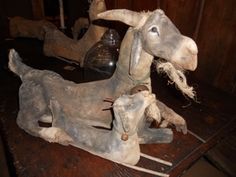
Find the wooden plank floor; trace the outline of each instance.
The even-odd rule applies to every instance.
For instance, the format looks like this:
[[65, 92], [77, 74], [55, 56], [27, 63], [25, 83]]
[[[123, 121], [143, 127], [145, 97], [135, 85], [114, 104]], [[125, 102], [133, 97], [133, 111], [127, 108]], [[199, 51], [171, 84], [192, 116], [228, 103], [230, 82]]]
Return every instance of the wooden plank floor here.
[[215, 146], [210, 150], [207, 152], [206, 156], [211, 163], [215, 164], [216, 167], [223, 171], [230, 176], [235, 176], [236, 172], [236, 124], [230, 127], [230, 129], [229, 134], [225, 137]]
[[0, 172], [0, 176], [3, 177], [9, 177], [9, 173], [6, 159], [4, 147], [1, 136], [0, 138], [0, 170], [1, 168]]
[[[1, 135], [5, 143], [11, 159], [10, 170], [11, 176], [30, 177], [46, 177], [50, 176], [59, 177], [127, 177], [146, 177], [153, 176], [147, 174], [135, 171], [96, 156], [90, 154], [80, 149], [70, 146], [64, 146], [57, 144], [47, 142], [39, 138], [34, 137], [26, 133], [16, 125], [16, 118], [18, 110], [18, 90], [21, 82], [18, 77], [7, 70], [7, 50], [12, 47], [16, 48], [24, 59], [24, 62], [36, 68], [53, 70], [61, 74], [65, 78], [78, 82], [82, 82], [92, 80], [92, 75], [86, 75], [85, 79], [83, 69], [76, 69], [72, 71], [64, 70], [67, 63], [51, 58], [44, 57], [42, 53], [42, 43], [36, 40], [22, 39], [18, 39], [14, 41], [2, 42], [0, 46], [1, 65], [0, 72], [0, 119]], [[157, 97], [171, 107], [186, 119], [189, 129], [192, 133], [185, 135], [174, 131], [174, 139], [172, 143], [168, 144], [146, 145], [141, 145], [142, 152], [173, 162], [173, 167], [167, 167], [145, 159], [141, 159], [138, 165], [150, 169], [168, 173], [172, 176], [178, 176], [192, 164], [208, 150], [216, 144], [216, 142], [226, 135], [229, 129], [235, 122], [236, 111], [235, 107], [236, 103], [235, 98], [193, 79], [191, 81], [197, 88], [198, 98], [200, 103], [191, 102], [189, 106], [185, 107], [190, 101], [186, 99], [171, 86], [167, 86], [166, 78], [165, 80], [154, 72], [152, 73], [153, 87], [153, 92], [156, 93]]]

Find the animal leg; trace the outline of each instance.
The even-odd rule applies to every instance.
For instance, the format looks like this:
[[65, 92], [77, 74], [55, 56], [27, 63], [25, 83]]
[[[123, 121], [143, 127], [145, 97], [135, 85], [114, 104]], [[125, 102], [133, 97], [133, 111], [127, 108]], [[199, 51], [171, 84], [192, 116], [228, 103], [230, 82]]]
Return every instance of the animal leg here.
[[41, 128], [41, 130], [39, 132], [40, 137], [44, 139], [49, 142], [53, 142], [58, 143], [64, 145], [68, 145], [73, 141], [71, 137], [63, 130], [59, 128], [55, 127], [52, 127], [48, 128]]
[[[19, 127], [23, 129], [28, 133], [34, 136], [39, 137], [49, 142], [53, 142], [62, 144], [63, 145], [68, 145], [72, 140], [62, 129], [55, 127], [50, 127], [48, 128], [39, 126], [38, 120], [42, 120], [41, 117], [37, 118], [35, 117], [38, 117], [34, 115], [31, 120], [27, 119], [29, 117], [25, 114], [22, 115], [20, 111], [17, 118], [17, 123]], [[48, 114], [47, 116], [43, 115], [43, 117], [47, 117], [47, 120], [50, 120]]]
[[17, 124], [28, 133], [34, 136], [43, 138], [47, 141], [52, 142], [56, 142], [61, 144], [66, 145], [71, 141], [71, 139], [63, 130], [56, 127], [41, 127], [39, 123], [40, 122], [48, 123], [52, 123], [53, 119], [53, 116], [51, 111], [46, 100], [45, 95], [43, 92], [43, 87], [39, 84], [33, 81], [27, 81], [29, 82], [25, 82], [21, 85], [20, 92], [20, 110], [17, 119]]
[[166, 143], [170, 143], [173, 139], [173, 133], [171, 129], [167, 128], [149, 128], [149, 126], [145, 126], [143, 129], [138, 131], [139, 140], [139, 144], [151, 144]]
[[[16, 121], [19, 127], [21, 128], [31, 135], [38, 137], [40, 137], [39, 132], [43, 129], [39, 126], [38, 121], [38, 120], [35, 115], [28, 115], [30, 114], [23, 111], [21, 109], [18, 114], [17, 121]], [[31, 119], [27, 118], [30, 117], [29, 116], [33, 118]]]
[[23, 82], [20, 88], [19, 93], [19, 101], [20, 109], [17, 118], [17, 123], [19, 127], [23, 129], [28, 133], [34, 136], [39, 137], [40, 137], [39, 132], [41, 129], [38, 122], [42, 120], [45, 123], [44, 119], [47, 118], [47, 123], [51, 119], [52, 119], [47, 107], [46, 101], [44, 97], [43, 90], [41, 86], [33, 81], [25, 81], [27, 82]]
[[180, 132], [181, 130], [185, 135], [187, 132], [187, 127], [186, 122], [183, 117], [182, 117], [175, 112], [170, 108], [163, 103], [158, 100], [157, 101], [157, 105], [160, 110], [161, 116], [165, 119], [162, 122], [161, 127], [166, 127], [170, 122], [170, 124], [174, 124], [176, 126], [176, 130]]
[[173, 139], [173, 133], [171, 129], [167, 128], [150, 128], [150, 126], [151, 122], [146, 120], [145, 117], [142, 122], [140, 122], [138, 130], [139, 144], [151, 144], [166, 143], [170, 143]]

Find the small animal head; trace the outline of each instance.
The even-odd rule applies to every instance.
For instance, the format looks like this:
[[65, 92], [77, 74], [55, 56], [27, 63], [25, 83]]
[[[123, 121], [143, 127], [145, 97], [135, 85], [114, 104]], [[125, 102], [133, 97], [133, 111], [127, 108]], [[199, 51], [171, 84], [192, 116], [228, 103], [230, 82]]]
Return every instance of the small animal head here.
[[[155, 95], [150, 93], [150, 92], [145, 90], [134, 94], [132, 95], [125, 95], [121, 96], [116, 100], [115, 101], [113, 105], [113, 110], [115, 115], [114, 126], [121, 132], [122, 132], [128, 136], [133, 134], [137, 132], [138, 124], [143, 117], [145, 111], [148, 106], [154, 102], [155, 102]], [[124, 139], [122, 140], [126, 140], [128, 139]]]
[[112, 10], [108, 11], [98, 14], [98, 18], [109, 20], [115, 20], [123, 22], [132, 27], [134, 35], [132, 44], [131, 57], [131, 68], [135, 68], [139, 62], [141, 53], [143, 50], [151, 55], [165, 59], [170, 62], [176, 67], [180, 69], [195, 70], [197, 66], [197, 56], [198, 50], [196, 44], [192, 39], [182, 35], [179, 31], [171, 21], [165, 14], [162, 10], [158, 9], [152, 12], [143, 13], [145, 12], [139, 13], [124, 9], [118, 10]]

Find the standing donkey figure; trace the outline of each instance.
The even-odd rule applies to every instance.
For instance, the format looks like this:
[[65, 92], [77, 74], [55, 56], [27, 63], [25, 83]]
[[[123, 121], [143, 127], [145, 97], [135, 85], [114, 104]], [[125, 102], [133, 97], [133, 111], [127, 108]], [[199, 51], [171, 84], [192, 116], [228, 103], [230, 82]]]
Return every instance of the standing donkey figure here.
[[[79, 84], [65, 80], [59, 75], [51, 71], [36, 70], [22, 63], [20, 58], [15, 50], [11, 50], [9, 56], [9, 66], [10, 70], [19, 75], [23, 83], [20, 88], [19, 94], [20, 108], [17, 119], [18, 125], [29, 133], [35, 136], [42, 136], [38, 133], [43, 129], [38, 125], [38, 121], [48, 122], [52, 122], [53, 116], [50, 106], [50, 101], [55, 97], [59, 105], [63, 108], [65, 116], [70, 119], [75, 123], [83, 122], [89, 125], [96, 126], [100, 126], [110, 128], [112, 120], [112, 115], [111, 111], [103, 111], [103, 108], [110, 106], [109, 103], [102, 101], [106, 98], [117, 98], [121, 95], [127, 93], [134, 87], [138, 85], [144, 85], [151, 90], [150, 68], [155, 56], [163, 58], [170, 62], [176, 67], [180, 69], [195, 70], [197, 66], [197, 47], [194, 41], [187, 37], [182, 35], [174, 25], [164, 13], [163, 11], [158, 9], [152, 12], [140, 13], [122, 9], [120, 10], [111, 10], [98, 14], [98, 18], [100, 19], [121, 21], [130, 26], [122, 42], [116, 69], [113, 75], [110, 79]], [[152, 114], [152, 118], [159, 122], [160, 120], [160, 113], [164, 120], [173, 124], [186, 134], [186, 123], [184, 119], [162, 103], [157, 100], [157, 108], [159, 104], [161, 109], [159, 114], [158, 109]], [[159, 142], [158, 129], [151, 129], [144, 124], [140, 127], [138, 132], [142, 143]], [[170, 142], [171, 138], [166, 139], [162, 142]], [[172, 115], [166, 114], [167, 109]], [[163, 132], [163, 137], [168, 133]]]

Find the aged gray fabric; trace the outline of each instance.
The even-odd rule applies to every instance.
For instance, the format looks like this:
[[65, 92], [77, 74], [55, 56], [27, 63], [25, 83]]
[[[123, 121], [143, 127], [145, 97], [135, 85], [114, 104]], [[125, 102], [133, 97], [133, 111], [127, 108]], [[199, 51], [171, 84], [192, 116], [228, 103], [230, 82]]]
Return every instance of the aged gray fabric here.
[[[92, 126], [100, 126], [110, 128], [113, 117], [111, 111], [103, 111], [103, 109], [109, 107], [110, 103], [104, 102], [104, 98], [111, 98], [115, 99], [124, 94], [129, 93], [132, 88], [141, 84], [146, 86], [151, 92], [150, 67], [155, 56], [163, 58], [170, 62], [177, 68], [193, 70], [197, 67], [197, 46], [193, 40], [180, 34], [180, 33], [164, 13], [159, 9], [152, 12], [140, 13], [122, 9], [123, 10], [113, 10], [98, 14], [98, 18], [110, 20], [118, 20], [132, 26], [128, 30], [121, 44], [119, 59], [117, 63], [117, 68], [114, 74], [110, 79], [79, 84], [65, 80], [59, 75], [52, 71], [38, 70], [32, 68], [22, 63], [20, 58], [16, 51], [11, 50], [9, 56], [9, 68], [15, 73], [21, 77], [22, 83], [19, 93], [20, 107], [17, 120], [19, 126], [29, 133], [35, 136], [40, 136], [39, 132], [43, 129], [38, 124], [39, 120], [45, 122], [53, 122], [53, 117], [52, 110], [50, 106], [52, 100], [56, 99], [58, 105], [63, 109], [63, 113], [65, 117], [76, 125], [81, 123]], [[143, 123], [139, 125], [139, 137], [142, 143], [169, 142], [172, 140], [172, 133], [163, 131], [160, 129], [150, 129], [144, 118]], [[159, 109], [152, 110], [158, 110], [152, 117], [155, 121], [160, 121], [160, 114], [166, 122], [174, 124], [177, 128], [186, 133], [186, 123], [183, 118], [165, 105], [158, 101], [156, 105]]]

